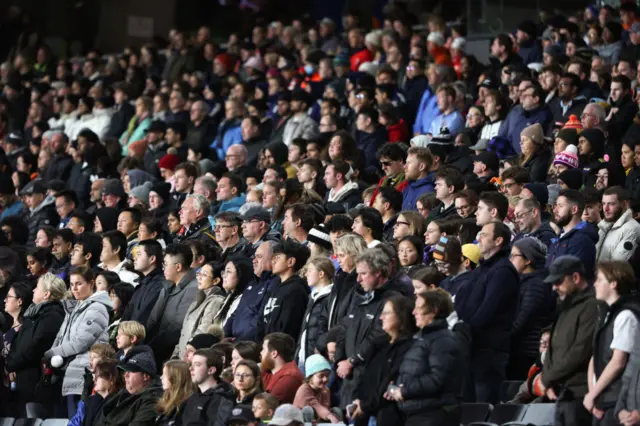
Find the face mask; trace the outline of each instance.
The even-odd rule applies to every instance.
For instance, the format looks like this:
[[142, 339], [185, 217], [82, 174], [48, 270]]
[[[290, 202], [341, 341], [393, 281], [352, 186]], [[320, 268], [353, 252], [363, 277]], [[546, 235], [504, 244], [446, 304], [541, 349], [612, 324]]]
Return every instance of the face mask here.
[[312, 65], [305, 65], [304, 68], [305, 73], [308, 75], [312, 75], [314, 71], [314, 69]]

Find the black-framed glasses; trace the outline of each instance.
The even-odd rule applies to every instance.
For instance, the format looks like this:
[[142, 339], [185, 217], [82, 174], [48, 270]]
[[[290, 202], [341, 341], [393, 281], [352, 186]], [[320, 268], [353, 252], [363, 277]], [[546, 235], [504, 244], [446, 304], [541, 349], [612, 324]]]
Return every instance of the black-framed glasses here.
[[396, 226], [403, 225], [410, 226], [410, 223], [403, 221], [395, 221], [397, 222], [393, 225]]
[[516, 254], [512, 253], [509, 255], [509, 259], [511, 260], [517, 257], [520, 257], [525, 258], [525, 256], [521, 254]]

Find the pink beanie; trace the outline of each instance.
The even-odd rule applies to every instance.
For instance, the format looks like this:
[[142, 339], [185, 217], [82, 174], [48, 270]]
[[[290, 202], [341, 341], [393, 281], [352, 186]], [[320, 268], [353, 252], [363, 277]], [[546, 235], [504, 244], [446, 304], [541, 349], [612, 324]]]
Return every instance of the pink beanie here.
[[553, 164], [555, 165], [559, 164], [564, 165], [570, 168], [578, 168], [579, 163], [577, 153], [578, 151], [576, 146], [569, 144], [565, 149], [565, 150], [557, 154], [554, 159]]

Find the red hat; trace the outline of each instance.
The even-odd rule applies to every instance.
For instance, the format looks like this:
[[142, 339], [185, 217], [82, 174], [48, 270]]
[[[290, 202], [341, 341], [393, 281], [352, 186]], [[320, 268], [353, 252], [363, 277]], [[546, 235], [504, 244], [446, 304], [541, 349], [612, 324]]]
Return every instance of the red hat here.
[[177, 166], [180, 162], [180, 158], [177, 155], [173, 154], [165, 154], [160, 160], [157, 166], [161, 169], [166, 169], [172, 171], [174, 171]]
[[225, 67], [227, 71], [231, 71], [233, 69], [234, 65], [234, 61], [231, 55], [227, 53], [219, 53], [215, 58], [215, 60], [217, 60], [221, 62]]
[[581, 123], [581, 122], [576, 115], [570, 115], [570, 116], [568, 120], [563, 127], [563, 129], [575, 129], [579, 132], [584, 129]]

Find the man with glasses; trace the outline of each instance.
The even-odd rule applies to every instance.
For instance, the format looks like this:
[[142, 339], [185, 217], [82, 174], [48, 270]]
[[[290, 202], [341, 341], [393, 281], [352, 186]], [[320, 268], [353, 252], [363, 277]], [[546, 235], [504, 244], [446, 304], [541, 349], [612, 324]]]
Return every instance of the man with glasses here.
[[587, 102], [583, 98], [579, 96], [580, 80], [577, 75], [567, 72], [562, 75], [557, 87], [558, 95], [549, 103], [549, 107], [553, 116], [554, 123], [566, 123], [570, 115], [580, 116], [585, 108]]
[[161, 365], [163, 361], [170, 358], [176, 345], [180, 338], [183, 322], [189, 307], [194, 300], [198, 289], [198, 284], [195, 270], [191, 268], [193, 257], [191, 249], [185, 244], [174, 244], [167, 246], [165, 252], [163, 266], [165, 278], [172, 286], [165, 286], [161, 289], [157, 300], [150, 314], [146, 327], [146, 342], [153, 350], [157, 364]]
[[529, 183], [529, 174], [528, 170], [522, 167], [514, 166], [504, 171], [501, 177], [503, 190], [502, 192], [509, 197], [515, 197], [519, 196], [523, 189], [525, 184]]
[[[225, 164], [228, 171], [236, 174], [244, 179], [245, 177], [245, 172], [249, 169], [248, 164], [248, 159], [249, 153], [247, 147], [243, 144], [238, 144], [230, 146], [225, 155]], [[257, 159], [257, 152], [256, 157]]]
[[515, 211], [515, 221], [518, 227], [519, 231], [514, 238], [513, 243], [525, 237], [534, 237], [542, 241], [548, 248], [552, 245], [552, 240], [558, 236], [548, 222], [542, 222], [540, 203], [534, 198], [526, 198], [520, 200], [516, 206]]
[[71, 213], [76, 209], [77, 205], [77, 197], [74, 191], [63, 191], [55, 194], [55, 208], [57, 213], [60, 218], [60, 222], [57, 229], [62, 229], [66, 227], [71, 218]]
[[254, 252], [264, 241], [280, 241], [282, 236], [276, 231], [271, 229], [271, 214], [263, 207], [259, 206], [250, 208], [241, 216], [242, 222], [242, 235], [251, 245]]
[[250, 248], [252, 247], [242, 235], [241, 231], [242, 221], [241, 216], [235, 212], [222, 212], [215, 216], [216, 223], [214, 228], [215, 238], [217, 242], [223, 250], [222, 255], [222, 261], [226, 261], [229, 256], [236, 255], [251, 257], [253, 250]]
[[597, 128], [602, 129], [605, 123], [606, 115], [604, 108], [599, 104], [592, 102], [585, 106], [584, 110], [580, 117], [582, 125], [584, 129], [590, 129]]
[[523, 129], [534, 123], [540, 123], [543, 129], [550, 128], [552, 121], [552, 116], [550, 111], [547, 106], [543, 104], [545, 96], [544, 92], [540, 86], [529, 81], [522, 81], [519, 86], [519, 93], [520, 105], [516, 105], [508, 114], [499, 131], [497, 136], [506, 137], [510, 141], [513, 148], [518, 155], [521, 151], [520, 142], [520, 135]]
[[475, 191], [471, 190], [463, 190], [455, 194], [455, 208], [458, 215], [459, 216], [464, 219], [464, 218], [475, 217], [475, 213], [477, 209], [478, 205], [478, 197]]

